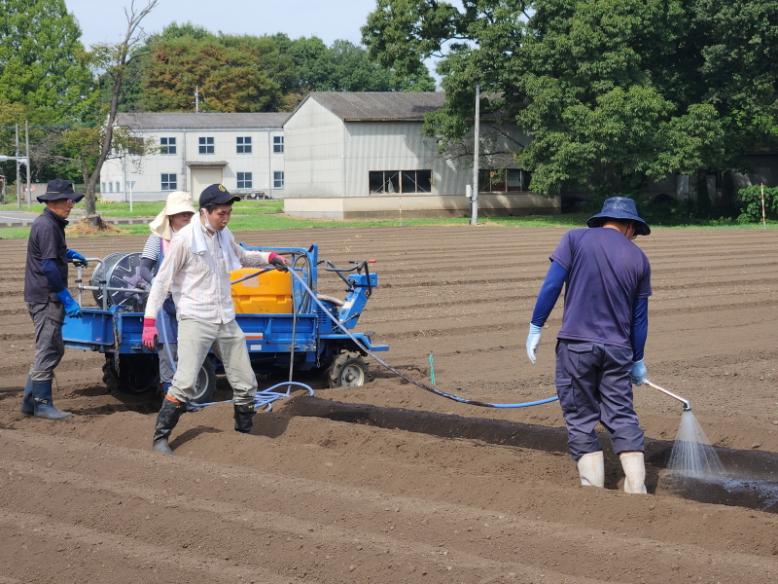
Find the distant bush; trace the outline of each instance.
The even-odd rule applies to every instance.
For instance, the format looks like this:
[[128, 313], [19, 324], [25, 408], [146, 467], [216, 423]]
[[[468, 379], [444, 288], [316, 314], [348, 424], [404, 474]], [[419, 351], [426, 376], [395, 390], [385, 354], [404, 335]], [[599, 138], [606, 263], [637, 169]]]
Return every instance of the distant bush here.
[[[740, 214], [737, 220], [741, 224], [761, 221], [762, 212], [761, 209], [761, 185], [756, 185], [739, 189], [737, 197], [740, 208]], [[765, 207], [766, 219], [778, 219], [778, 187], [764, 187]]]

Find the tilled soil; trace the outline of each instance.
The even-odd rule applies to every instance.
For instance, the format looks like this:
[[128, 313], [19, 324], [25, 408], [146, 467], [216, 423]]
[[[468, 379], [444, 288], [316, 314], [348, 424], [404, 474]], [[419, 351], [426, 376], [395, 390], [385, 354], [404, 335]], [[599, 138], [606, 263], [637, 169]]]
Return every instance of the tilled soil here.
[[[564, 434], [558, 403], [522, 410], [480, 409], [435, 397], [374, 367], [375, 380], [360, 390], [318, 390], [316, 402], [299, 398], [258, 416], [251, 436], [234, 433], [229, 406], [216, 406], [183, 417], [171, 441], [177, 456], [168, 459], [148, 451], [157, 403], [151, 396], [108, 395], [101, 381], [101, 355], [69, 351], [57, 372], [56, 402], [77, 415], [61, 423], [25, 418], [17, 412], [32, 345], [31, 324], [21, 297], [25, 242], [0, 242], [0, 327], [5, 353], [0, 370], [0, 583], [89, 582], [563, 583], [778, 582], [778, 515], [757, 509], [691, 501], [666, 486], [661, 455], [650, 458], [647, 497], [627, 496], [620, 492], [618, 462], [608, 450], [607, 490], [580, 489], [574, 465], [563, 451]], [[439, 386], [471, 398], [499, 402], [534, 400], [553, 394], [553, 349], [562, 307], [553, 312], [533, 368], [522, 349], [534, 298], [562, 229], [428, 227], [399, 229], [323, 230], [241, 234], [248, 243], [304, 246], [319, 242], [322, 256], [336, 262], [374, 257], [380, 282], [359, 325], [392, 346], [384, 358], [417, 379], [427, 375], [427, 354], [433, 352]], [[773, 231], [658, 230], [639, 242], [652, 261], [654, 294], [650, 303], [650, 334], [646, 357], [650, 378], [687, 398], [713, 444], [731, 449], [728, 456], [767, 461], [760, 473], [775, 480], [772, 453], [778, 451], [778, 291], [778, 234]], [[679, 404], [652, 389], [636, 389], [637, 408], [653, 449], [674, 439], [681, 410]], [[89, 256], [141, 249], [143, 237], [72, 239], [70, 245]], [[472, 427], [488, 428], [490, 422], [510, 439], [492, 440], [489, 432], [473, 433]], [[328, 277], [320, 291], [341, 296], [339, 281]], [[321, 416], [313, 411], [326, 404], [338, 415]], [[348, 409], [371, 412], [365, 416], [344, 415]]]

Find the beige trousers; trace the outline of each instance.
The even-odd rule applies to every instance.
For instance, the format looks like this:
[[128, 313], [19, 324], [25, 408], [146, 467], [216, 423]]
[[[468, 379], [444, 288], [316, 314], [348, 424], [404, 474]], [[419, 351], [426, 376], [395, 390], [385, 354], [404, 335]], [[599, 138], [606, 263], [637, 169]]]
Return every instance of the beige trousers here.
[[214, 343], [219, 351], [227, 378], [233, 390], [234, 405], [252, 405], [257, 389], [257, 381], [249, 359], [244, 334], [235, 320], [221, 324], [210, 323], [189, 318], [183, 318], [179, 321], [178, 340], [178, 364], [168, 395], [179, 401], [190, 402], [194, 393], [193, 389], [201, 367]]

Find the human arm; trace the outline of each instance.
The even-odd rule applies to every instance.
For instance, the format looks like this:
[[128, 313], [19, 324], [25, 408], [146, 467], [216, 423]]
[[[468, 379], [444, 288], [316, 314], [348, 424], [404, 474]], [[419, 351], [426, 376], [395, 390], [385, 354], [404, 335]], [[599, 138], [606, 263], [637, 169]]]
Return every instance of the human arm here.
[[154, 271], [160, 259], [161, 238], [155, 234], [151, 234], [147, 239], [141, 254], [140, 266], [140, 270], [139, 274], [146, 282], [151, 283], [154, 276]]
[[67, 315], [73, 317], [78, 316], [81, 310], [79, 305], [72, 296], [62, 280], [56, 261], [52, 259], [44, 259], [42, 262], [42, 268], [48, 282], [50, 290], [57, 296], [64, 307]]
[[250, 267], [257, 267], [271, 265], [279, 269], [285, 269], [287, 263], [285, 258], [275, 252], [267, 252], [251, 250], [247, 250], [233, 241], [233, 248], [242, 266]]
[[537, 298], [531, 321], [526, 344], [526, 349], [529, 360], [533, 365], [536, 361], [535, 353], [540, 341], [542, 328], [553, 308], [560, 294], [568, 275], [568, 270], [562, 264], [552, 261]]
[[644, 352], [648, 331], [648, 297], [638, 297], [633, 304], [632, 324], [631, 328], [630, 339], [633, 351], [633, 364], [630, 373], [633, 384], [638, 385], [644, 384], [647, 376], [647, 371], [644, 361]]

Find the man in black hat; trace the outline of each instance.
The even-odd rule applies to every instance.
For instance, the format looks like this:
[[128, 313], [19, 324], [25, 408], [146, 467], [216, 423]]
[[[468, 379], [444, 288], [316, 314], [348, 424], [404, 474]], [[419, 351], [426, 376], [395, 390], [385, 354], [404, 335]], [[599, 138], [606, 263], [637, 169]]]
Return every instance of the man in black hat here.
[[64, 179], [55, 179], [49, 182], [45, 193], [37, 197], [38, 201], [45, 203], [46, 207], [43, 212], [32, 224], [28, 243], [25, 274], [24, 298], [33, 321], [35, 330], [36, 352], [25, 386], [21, 411], [25, 414], [51, 419], [63, 419], [72, 415], [56, 408], [53, 403], [52, 394], [53, 372], [64, 354], [64, 346], [61, 330], [65, 315], [76, 316], [80, 313], [80, 307], [67, 289], [68, 273], [68, 262], [86, 265], [86, 258], [76, 251], [67, 248], [65, 237], [65, 227], [68, 223], [67, 218], [75, 204], [83, 198], [84, 194], [74, 191], [72, 182]]
[[571, 455], [577, 464], [582, 485], [604, 487], [604, 460], [601, 446], [594, 430], [599, 421], [609, 432], [615, 453], [619, 455], [625, 475], [624, 490], [629, 493], [645, 493], [644, 436], [633, 405], [632, 383], [639, 385], [645, 382], [647, 373], [643, 360], [644, 348], [647, 336], [647, 304], [651, 291], [649, 262], [642, 250], [633, 241], [637, 235], [649, 235], [650, 227], [638, 214], [634, 201], [626, 197], [617, 196], [606, 199], [601, 212], [588, 219], [588, 229], [577, 229], [567, 232], [550, 258], [551, 264], [537, 299], [526, 344], [527, 355], [533, 364], [542, 329], [562, 289], [566, 285], [564, 313], [556, 350], [556, 387], [568, 431], [568, 444]]
[[237, 244], [227, 227], [231, 216], [232, 204], [240, 198], [231, 195], [222, 184], [214, 184], [204, 189], [199, 198], [200, 217], [181, 229], [173, 240], [152, 284], [144, 315], [142, 342], [147, 349], [155, 349], [157, 336], [156, 317], [170, 290], [173, 297], [179, 322], [178, 337], [178, 363], [171, 385], [164, 399], [157, 418], [153, 439], [153, 450], [170, 455], [169, 437], [195, 393], [195, 384], [202, 365], [213, 345], [217, 345], [224, 369], [233, 391], [235, 431], [247, 433], [252, 429], [257, 382], [250, 361], [243, 332], [237, 324], [231, 294], [230, 272], [243, 266], [262, 266], [270, 264], [280, 269], [286, 269], [285, 259], [274, 252], [247, 251]]

